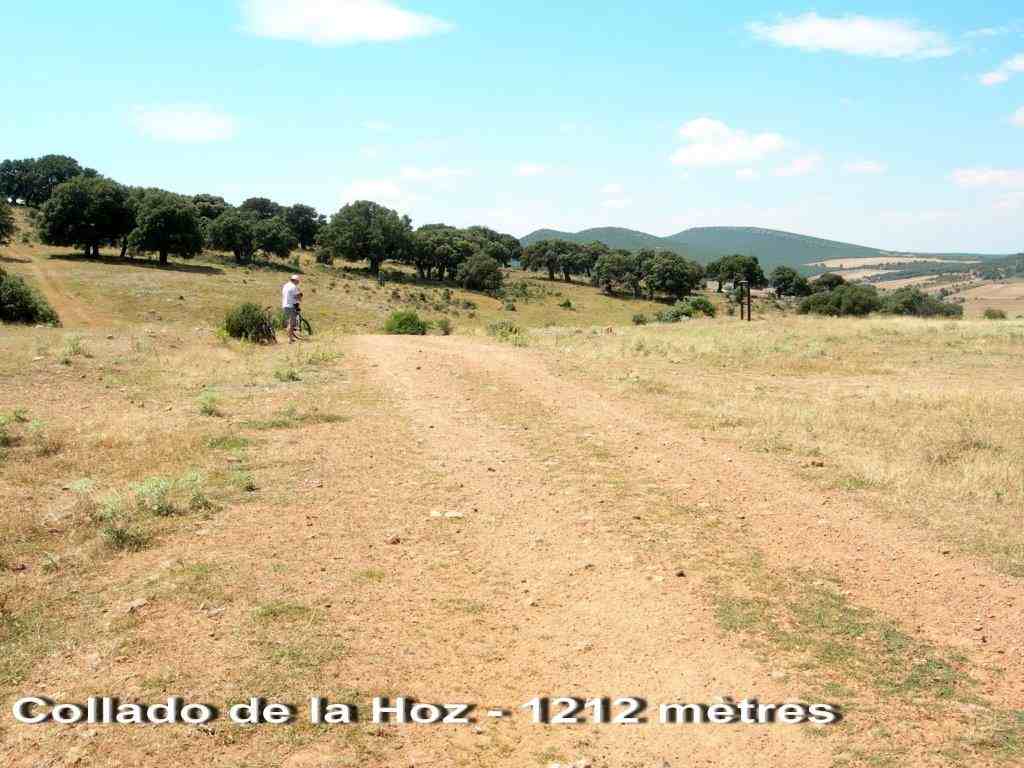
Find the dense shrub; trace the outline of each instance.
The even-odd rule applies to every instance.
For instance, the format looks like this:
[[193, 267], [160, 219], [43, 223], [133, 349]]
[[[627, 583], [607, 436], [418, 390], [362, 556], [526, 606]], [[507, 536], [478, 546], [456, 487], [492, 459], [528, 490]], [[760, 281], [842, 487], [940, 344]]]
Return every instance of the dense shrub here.
[[808, 280], [791, 267], [779, 266], [774, 269], [770, 277], [770, 283], [779, 297], [788, 296], [806, 296], [811, 294], [812, 290]]
[[456, 280], [463, 287], [471, 290], [494, 291], [502, 287], [504, 276], [499, 264], [494, 258], [481, 254], [475, 254], [460, 265], [457, 272]]
[[59, 319], [56, 313], [41, 294], [32, 288], [20, 277], [6, 272], [0, 267], [0, 322], [11, 323], [44, 324], [59, 325]]
[[250, 302], [246, 302], [230, 310], [225, 317], [224, 329], [231, 338], [241, 339], [256, 343], [272, 343], [276, 341], [276, 336], [274, 330], [274, 320], [270, 311]]
[[487, 333], [492, 336], [502, 341], [511, 343], [515, 346], [526, 346], [527, 342], [527, 337], [523, 330], [517, 326], [511, 320], [503, 320], [488, 324]]
[[648, 324], [648, 319], [646, 315], [642, 313], [638, 313], [633, 315], [632, 320], [633, 324], [639, 326]]
[[838, 314], [836, 310], [831, 303], [831, 292], [818, 292], [802, 300], [797, 310], [801, 314], [834, 315]]
[[1007, 315], [1005, 311], [995, 308], [987, 308], [984, 312], [984, 318], [991, 320], [1002, 320], [1007, 319]]
[[695, 296], [684, 300], [682, 303], [687, 304], [692, 310], [691, 317], [699, 313], [712, 318], [716, 316], [716, 309], [714, 305], [710, 300], [703, 296]]
[[694, 313], [694, 309], [688, 304], [680, 302], [668, 309], [659, 311], [655, 313], [655, 321], [662, 323], [675, 323], [692, 317]]
[[882, 300], [874, 286], [858, 284], [847, 284], [843, 283], [831, 291], [815, 293], [803, 300], [798, 308], [801, 314], [816, 314], [834, 316], [865, 316], [882, 308]]
[[924, 317], [949, 317], [958, 318], [963, 316], [963, 307], [945, 302], [914, 287], [906, 287], [898, 290], [886, 296], [883, 302], [882, 311], [889, 314]]
[[421, 318], [415, 311], [407, 310], [393, 312], [388, 318], [385, 323], [384, 329], [386, 333], [396, 335], [425, 335], [429, 327], [429, 323]]
[[831, 291], [841, 286], [846, 284], [845, 278], [839, 274], [831, 273], [824, 273], [814, 281], [812, 286], [814, 291]]

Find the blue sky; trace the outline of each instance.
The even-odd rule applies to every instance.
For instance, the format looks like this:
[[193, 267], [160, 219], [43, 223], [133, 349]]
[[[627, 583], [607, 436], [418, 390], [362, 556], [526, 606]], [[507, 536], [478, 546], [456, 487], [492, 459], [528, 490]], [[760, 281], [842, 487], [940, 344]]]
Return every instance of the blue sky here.
[[748, 225], [778, 228], [894, 249], [1005, 252], [1024, 250], [1024, 10], [1011, 2], [906, 2], [818, 3], [542, 2], [525, 0], [500, 6], [464, 0], [184, 0], [165, 2], [52, 0], [0, 10], [3, 114], [0, 118], [0, 157], [66, 153], [124, 183], [221, 194], [233, 202], [263, 194], [284, 203], [307, 202], [330, 214], [350, 199], [371, 198], [411, 214], [415, 223], [485, 224], [520, 235], [541, 227], [625, 226], [664, 235], [701, 225]]

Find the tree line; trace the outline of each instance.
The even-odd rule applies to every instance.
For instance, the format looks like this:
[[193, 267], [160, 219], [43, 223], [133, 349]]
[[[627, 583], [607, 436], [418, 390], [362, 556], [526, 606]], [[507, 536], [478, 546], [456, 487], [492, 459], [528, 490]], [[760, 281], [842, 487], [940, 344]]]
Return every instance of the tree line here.
[[232, 253], [238, 264], [252, 263], [258, 254], [285, 259], [297, 249], [315, 250], [317, 262], [329, 264], [339, 260], [368, 263], [371, 274], [378, 274], [383, 263], [389, 261], [413, 265], [421, 278], [454, 281], [472, 289], [493, 290], [502, 286], [502, 270], [521, 258], [522, 248], [517, 238], [479, 225], [463, 229], [432, 223], [414, 230], [409, 217], [371, 201], [358, 201], [345, 206], [328, 219], [310, 205], [283, 206], [265, 197], [249, 198], [236, 208], [219, 196], [208, 194], [187, 196], [160, 189], [124, 186], [65, 156], [51, 155], [36, 159], [7, 160], [0, 164], [0, 243], [15, 231], [5, 200], [30, 206], [37, 211], [35, 221], [42, 243], [81, 248], [86, 256], [97, 257], [101, 247], [120, 246], [122, 255], [156, 253], [163, 264], [172, 256], [189, 259], [208, 249]]
[[636, 251], [613, 249], [598, 241], [582, 244], [559, 240], [541, 240], [524, 249], [521, 261], [523, 267], [531, 271], [546, 271], [552, 281], [559, 276], [566, 282], [572, 282], [573, 276], [585, 276], [593, 284], [608, 294], [629, 293], [636, 297], [663, 295], [681, 298], [689, 295], [703, 284], [706, 272], [701, 265], [673, 251], [646, 249]]
[[[720, 293], [726, 284], [745, 281], [753, 288], [773, 287], [779, 296], [809, 296], [813, 289], [806, 278], [790, 267], [779, 267], [766, 277], [756, 257], [737, 254], [725, 256], [704, 266], [674, 251], [647, 249], [632, 251], [611, 248], [600, 242], [585, 244], [545, 239], [524, 249], [516, 237], [481, 226], [462, 228], [432, 223], [414, 229], [410, 218], [375, 202], [359, 201], [346, 205], [328, 219], [310, 205], [283, 206], [266, 197], [252, 197], [235, 207], [219, 196], [208, 194], [187, 196], [160, 189], [124, 186], [63, 155], [0, 162], [0, 203], [5, 198], [37, 208], [36, 224], [42, 243], [81, 248], [87, 256], [98, 257], [101, 247], [119, 246], [122, 254], [156, 254], [165, 265], [171, 256], [188, 259], [207, 249], [231, 253], [239, 264], [253, 263], [258, 254], [287, 260], [296, 249], [315, 251], [317, 261], [327, 265], [339, 260], [368, 263], [370, 273], [376, 275], [386, 261], [412, 265], [421, 279], [455, 282], [475, 290], [498, 290], [503, 282], [502, 268], [519, 262], [523, 268], [569, 282], [580, 275], [609, 295], [687, 297], [713, 279]], [[14, 230], [0, 206], [0, 241]]]

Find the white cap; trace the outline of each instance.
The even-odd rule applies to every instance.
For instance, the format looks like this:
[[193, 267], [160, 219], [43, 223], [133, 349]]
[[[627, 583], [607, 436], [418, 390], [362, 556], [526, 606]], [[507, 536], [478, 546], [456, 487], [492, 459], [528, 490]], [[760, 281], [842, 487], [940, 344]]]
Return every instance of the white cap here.
[[299, 282], [300, 278], [299, 275], [292, 275], [290, 279], [294, 282]]

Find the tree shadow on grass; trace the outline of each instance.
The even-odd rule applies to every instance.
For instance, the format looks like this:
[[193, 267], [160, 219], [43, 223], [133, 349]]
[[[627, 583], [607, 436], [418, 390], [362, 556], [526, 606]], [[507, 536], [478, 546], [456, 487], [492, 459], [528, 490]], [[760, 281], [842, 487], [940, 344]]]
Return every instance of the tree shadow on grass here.
[[49, 254], [48, 259], [82, 263], [95, 263], [116, 266], [149, 269], [197, 274], [223, 274], [224, 270], [217, 267], [177, 262], [170, 262], [166, 264], [160, 264], [159, 261], [139, 259], [122, 258], [118, 256], [87, 257], [81, 254]]
[[7, 257], [0, 255], [0, 263], [16, 263], [23, 264], [30, 263], [32, 259], [12, 257]]
[[238, 269], [261, 270], [291, 274], [306, 274], [303, 269], [291, 263], [257, 259], [244, 263], [240, 263], [230, 256], [211, 255], [208, 253], [204, 256], [207, 261], [222, 265], [228, 269]]

